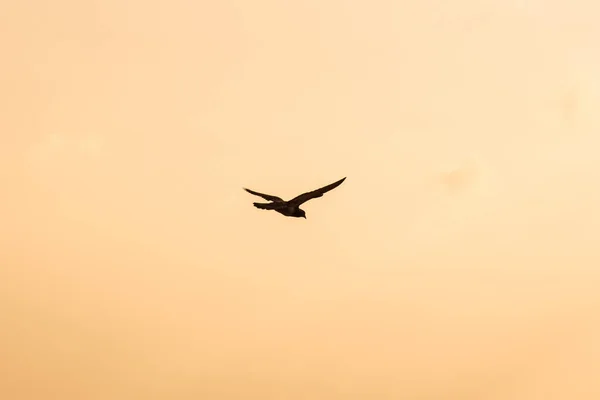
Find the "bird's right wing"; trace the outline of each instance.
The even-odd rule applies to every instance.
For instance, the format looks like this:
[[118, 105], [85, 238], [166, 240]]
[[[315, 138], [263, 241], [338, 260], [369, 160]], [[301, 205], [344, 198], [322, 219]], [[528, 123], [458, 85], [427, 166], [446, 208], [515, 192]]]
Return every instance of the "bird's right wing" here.
[[321, 197], [327, 192], [339, 186], [346, 179], [345, 177], [331, 184], [327, 185], [323, 187], [310, 192], [304, 193], [300, 195], [289, 201], [289, 203], [298, 206], [307, 201], [316, 198]]
[[267, 194], [260, 193], [246, 188], [244, 188], [244, 190], [251, 194], [261, 197], [266, 200], [276, 202], [281, 202], [284, 201], [280, 198], [279, 197]]

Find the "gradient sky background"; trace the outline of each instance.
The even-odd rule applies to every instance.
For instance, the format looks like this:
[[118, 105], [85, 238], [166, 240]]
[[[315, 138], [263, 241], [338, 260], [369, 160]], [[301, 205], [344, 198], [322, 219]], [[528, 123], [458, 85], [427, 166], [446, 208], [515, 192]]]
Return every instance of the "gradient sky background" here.
[[[0, 7], [0, 185], [0, 397], [4, 399], [461, 399], [600, 399], [600, 211], [600, 6], [591, 1], [440, 0], [352, 2], [336, 0], [276, 1], [90, 1], [10, 1]], [[308, 219], [293, 219], [255, 209], [243, 186], [288, 198], [345, 177], [349, 178], [336, 190], [305, 205]]]

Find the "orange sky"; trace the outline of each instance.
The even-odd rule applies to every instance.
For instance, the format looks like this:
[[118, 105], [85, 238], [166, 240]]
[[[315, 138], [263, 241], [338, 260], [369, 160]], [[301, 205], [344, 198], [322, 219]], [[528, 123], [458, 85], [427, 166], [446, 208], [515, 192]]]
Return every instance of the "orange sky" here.
[[[497, 0], [344, 2], [339, 0], [290, 2], [272, 1], [25, 1], [1, 6], [0, 34], [0, 185], [0, 399], [458, 399], [600, 399], [600, 247], [600, 156], [600, 24], [600, 7], [590, 1]], [[334, 192], [304, 205], [308, 219], [295, 219], [255, 209], [243, 186], [288, 198], [348, 176]]]

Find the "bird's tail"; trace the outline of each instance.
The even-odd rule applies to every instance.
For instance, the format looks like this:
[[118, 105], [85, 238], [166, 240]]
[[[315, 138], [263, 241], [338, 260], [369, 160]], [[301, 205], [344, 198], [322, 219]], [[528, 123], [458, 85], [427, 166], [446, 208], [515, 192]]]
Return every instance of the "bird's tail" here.
[[257, 208], [265, 210], [272, 210], [278, 208], [278, 204], [274, 202], [268, 203], [262, 203], [254, 202], [253, 205]]

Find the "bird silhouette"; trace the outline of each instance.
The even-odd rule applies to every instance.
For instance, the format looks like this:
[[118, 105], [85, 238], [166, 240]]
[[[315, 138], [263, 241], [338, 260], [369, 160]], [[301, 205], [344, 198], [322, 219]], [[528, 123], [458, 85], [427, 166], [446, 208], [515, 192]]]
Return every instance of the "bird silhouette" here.
[[266, 200], [270, 201], [270, 203], [262, 203], [254, 202], [253, 205], [257, 208], [264, 210], [273, 210], [285, 216], [291, 217], [302, 218], [306, 219], [306, 215], [305, 211], [299, 208], [300, 205], [312, 199], [320, 197], [324, 194], [340, 185], [346, 178], [345, 177], [333, 183], [318, 189], [304, 193], [288, 201], [285, 201], [279, 197], [267, 194], [260, 193], [246, 188], [243, 189], [249, 193], [261, 197]]

